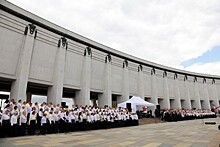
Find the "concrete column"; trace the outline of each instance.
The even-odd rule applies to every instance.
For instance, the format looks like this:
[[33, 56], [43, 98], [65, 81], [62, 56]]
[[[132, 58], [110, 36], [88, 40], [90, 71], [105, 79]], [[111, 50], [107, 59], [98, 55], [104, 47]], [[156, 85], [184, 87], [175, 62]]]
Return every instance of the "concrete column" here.
[[195, 103], [194, 107], [197, 109], [201, 109], [201, 107], [200, 96], [198, 86], [197, 79], [195, 76], [194, 83], [195, 92], [195, 96], [194, 105]]
[[163, 83], [164, 89], [163, 87], [164, 97], [161, 103], [161, 109], [167, 108], [165, 109], [170, 109], [170, 102], [169, 97], [170, 99], [169, 91], [168, 82], [166, 70], [163, 74]]
[[175, 87], [174, 85], [175, 89], [175, 96], [174, 103], [173, 104], [174, 108], [181, 109], [180, 94], [179, 85], [178, 76], [176, 73], [174, 76], [174, 83]]
[[21, 50], [19, 62], [16, 74], [16, 79], [13, 83], [12, 81], [11, 91], [11, 95], [10, 97], [12, 100], [12, 97], [16, 101], [20, 99], [23, 101], [26, 101], [26, 94], [28, 79], [30, 67], [31, 59], [35, 41], [36, 35], [37, 35], [36, 26], [32, 24], [29, 24], [26, 28], [24, 33], [25, 35], [24, 39], [24, 43]]
[[213, 93], [214, 99], [213, 97], [213, 102], [217, 108], [218, 106], [219, 108], [219, 102], [218, 98], [217, 89], [215, 82], [215, 80], [213, 80], [212, 85]]
[[83, 67], [81, 77], [81, 90], [77, 92], [76, 93], [75, 101], [77, 105], [83, 105], [83, 106], [91, 104], [90, 103], [90, 89], [91, 83], [90, 85], [91, 81], [91, 64], [92, 52], [90, 47], [86, 47], [84, 54], [85, 58], [84, 56]]
[[138, 68], [138, 94], [143, 100], [144, 98], [144, 82], [143, 84], [144, 81], [143, 76], [142, 65], [139, 65]]
[[111, 107], [112, 107], [112, 85], [111, 80], [112, 76], [111, 72], [112, 74], [111, 69], [111, 55], [107, 55], [106, 58], [105, 70], [104, 81], [105, 79], [104, 84], [104, 93], [99, 95], [98, 102], [99, 100], [98, 104], [99, 102], [99, 106], [103, 106], [107, 105]]
[[206, 82], [207, 81], [203, 81], [203, 85], [204, 97], [206, 99], [203, 100], [202, 109], [209, 109], [210, 111], [210, 107], [209, 96], [208, 88]]
[[189, 86], [187, 78], [187, 76], [185, 76], [184, 79], [185, 93], [185, 97], [184, 106], [182, 106], [183, 108], [188, 109], [192, 109], [191, 104], [191, 100], [190, 95]]
[[158, 98], [157, 87], [157, 83], [156, 78], [155, 69], [152, 69], [151, 74], [151, 97], [150, 102], [151, 102], [156, 105], [158, 105]]
[[122, 96], [118, 99], [118, 103], [124, 102], [125, 101], [129, 99], [129, 79], [128, 75], [129, 77], [128, 72], [128, 62], [126, 59], [123, 63], [123, 69], [124, 67], [123, 72], [123, 82], [122, 89], [123, 87], [122, 92]]
[[63, 84], [64, 78], [65, 66], [67, 47], [67, 42], [66, 38], [62, 37], [59, 41], [56, 55], [55, 67], [53, 77], [53, 86], [48, 88], [47, 101], [48, 103], [51, 102], [54, 104], [60, 104], [62, 100], [63, 94]]

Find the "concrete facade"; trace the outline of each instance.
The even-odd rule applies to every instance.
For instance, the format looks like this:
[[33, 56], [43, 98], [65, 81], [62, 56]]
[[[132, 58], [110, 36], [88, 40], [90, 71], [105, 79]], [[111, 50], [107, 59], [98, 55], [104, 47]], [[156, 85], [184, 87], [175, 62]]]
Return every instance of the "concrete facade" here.
[[[117, 103], [125, 101], [130, 97], [136, 95], [156, 104], [160, 104], [161, 108], [184, 108], [211, 109], [212, 105], [219, 106], [220, 100], [220, 77], [209, 75], [190, 72], [176, 69], [157, 64], [144, 60], [138, 58], [110, 48], [65, 29], [26, 11], [4, 0], [0, 0], [0, 52], [0, 88], [4, 87], [3, 82], [12, 86], [6, 90], [11, 92], [11, 98], [25, 100], [30, 99], [32, 94], [40, 94], [44, 93], [47, 97], [48, 102], [56, 104], [61, 102], [61, 98], [67, 96], [74, 99], [76, 105], [89, 105], [91, 99], [97, 99], [99, 106], [107, 105], [112, 106], [112, 99], [113, 95], [117, 97]], [[47, 90], [42, 93], [42, 89]]]

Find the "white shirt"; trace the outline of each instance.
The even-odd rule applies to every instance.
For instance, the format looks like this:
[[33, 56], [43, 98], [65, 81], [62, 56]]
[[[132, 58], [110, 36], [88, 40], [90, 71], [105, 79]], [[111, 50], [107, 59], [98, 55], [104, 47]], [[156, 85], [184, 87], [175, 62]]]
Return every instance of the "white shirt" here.
[[46, 118], [48, 119], [49, 117], [49, 113], [50, 112], [46, 111], [43, 113], [46, 114]]
[[19, 111], [14, 109], [11, 111], [11, 115], [12, 115], [16, 112], [18, 115], [19, 117]]
[[59, 121], [59, 119], [58, 114], [54, 114], [53, 116], [55, 121]]
[[19, 112], [21, 109], [22, 105], [23, 104], [19, 103], [17, 105]]
[[43, 117], [43, 112], [41, 111], [39, 111], [38, 115], [40, 116], [38, 117]]
[[8, 115], [4, 114], [2, 114], [1, 122], [4, 120], [10, 120], [10, 117], [8, 113]]
[[86, 113], [82, 113], [83, 119], [86, 119], [87, 118]]
[[54, 119], [52, 114], [50, 114], [49, 113], [48, 118], [50, 125], [53, 121], [54, 123]]
[[14, 126], [12, 125], [17, 124], [17, 122], [18, 116], [16, 115], [12, 115], [11, 118], [11, 126]]
[[91, 122], [91, 118], [90, 115], [87, 115], [87, 122], [91, 123], [89, 122]]
[[61, 112], [60, 115], [60, 119], [65, 120], [66, 114], [65, 112]]
[[41, 127], [42, 125], [47, 123], [47, 120], [45, 116], [44, 115], [41, 119]]
[[20, 123], [19, 123], [21, 126], [21, 123], [26, 123], [27, 121], [27, 117], [26, 116], [22, 114], [20, 117]]
[[29, 104], [27, 104], [26, 107], [27, 113], [31, 113], [31, 109], [32, 110]]
[[36, 120], [37, 115], [36, 112], [33, 116], [33, 114], [30, 114], [29, 125], [31, 120], [35, 120], [37, 124], [37, 118]]
[[71, 116], [71, 120], [75, 120], [75, 115], [73, 114], [69, 115]]

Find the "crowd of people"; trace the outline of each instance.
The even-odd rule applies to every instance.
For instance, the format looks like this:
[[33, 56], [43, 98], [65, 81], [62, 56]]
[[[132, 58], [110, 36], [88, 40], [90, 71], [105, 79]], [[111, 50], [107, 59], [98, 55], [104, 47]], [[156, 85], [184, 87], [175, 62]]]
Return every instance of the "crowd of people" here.
[[41, 104], [28, 102], [22, 102], [20, 99], [17, 104], [13, 99], [11, 100], [6, 100], [4, 104], [3, 109], [0, 113], [0, 137], [14, 136], [33, 135], [37, 133], [44, 135], [44, 134], [57, 133], [66, 133], [74, 131], [92, 130], [99, 129], [104, 129], [120, 127], [133, 126], [138, 125], [138, 118], [137, 114], [130, 113], [127, 109], [121, 108], [111, 108], [107, 106], [103, 108], [94, 106], [86, 106], [84, 107], [75, 105], [71, 110], [67, 106], [64, 108], [59, 105], [60, 104], [55, 105], [45, 102]]
[[204, 110], [200, 109], [196, 110], [195, 108], [195, 110], [191, 109], [165, 109], [160, 111], [160, 116], [162, 120], [167, 121], [178, 121], [187, 120], [198, 119], [209, 118], [213, 118], [217, 117], [215, 112], [213, 112], [210, 110]]

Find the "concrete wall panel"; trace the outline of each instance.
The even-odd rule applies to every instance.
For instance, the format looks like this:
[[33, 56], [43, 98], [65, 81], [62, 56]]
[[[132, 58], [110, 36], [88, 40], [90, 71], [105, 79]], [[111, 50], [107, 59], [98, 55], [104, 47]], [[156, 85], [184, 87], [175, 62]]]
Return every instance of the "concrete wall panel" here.
[[94, 59], [92, 59], [91, 72], [91, 88], [94, 89], [103, 91], [104, 89], [104, 78], [105, 74], [104, 76], [105, 70], [105, 63], [100, 61], [98, 61]]
[[17, 65], [19, 58], [21, 49], [24, 42], [24, 35], [6, 28], [2, 27], [0, 27], [0, 53], [0, 73], [12, 75], [16, 75]]
[[123, 77], [122, 78], [123, 74], [123, 68], [116, 66], [112, 66], [112, 90], [113, 92], [122, 93], [122, 89]]
[[35, 42], [32, 56], [30, 69], [29, 78], [32, 79], [39, 80], [39, 84], [40, 82], [41, 81], [45, 81], [52, 82], [53, 74], [55, 66], [54, 67], [55, 63], [56, 53], [58, 48], [47, 43], [37, 39]]

